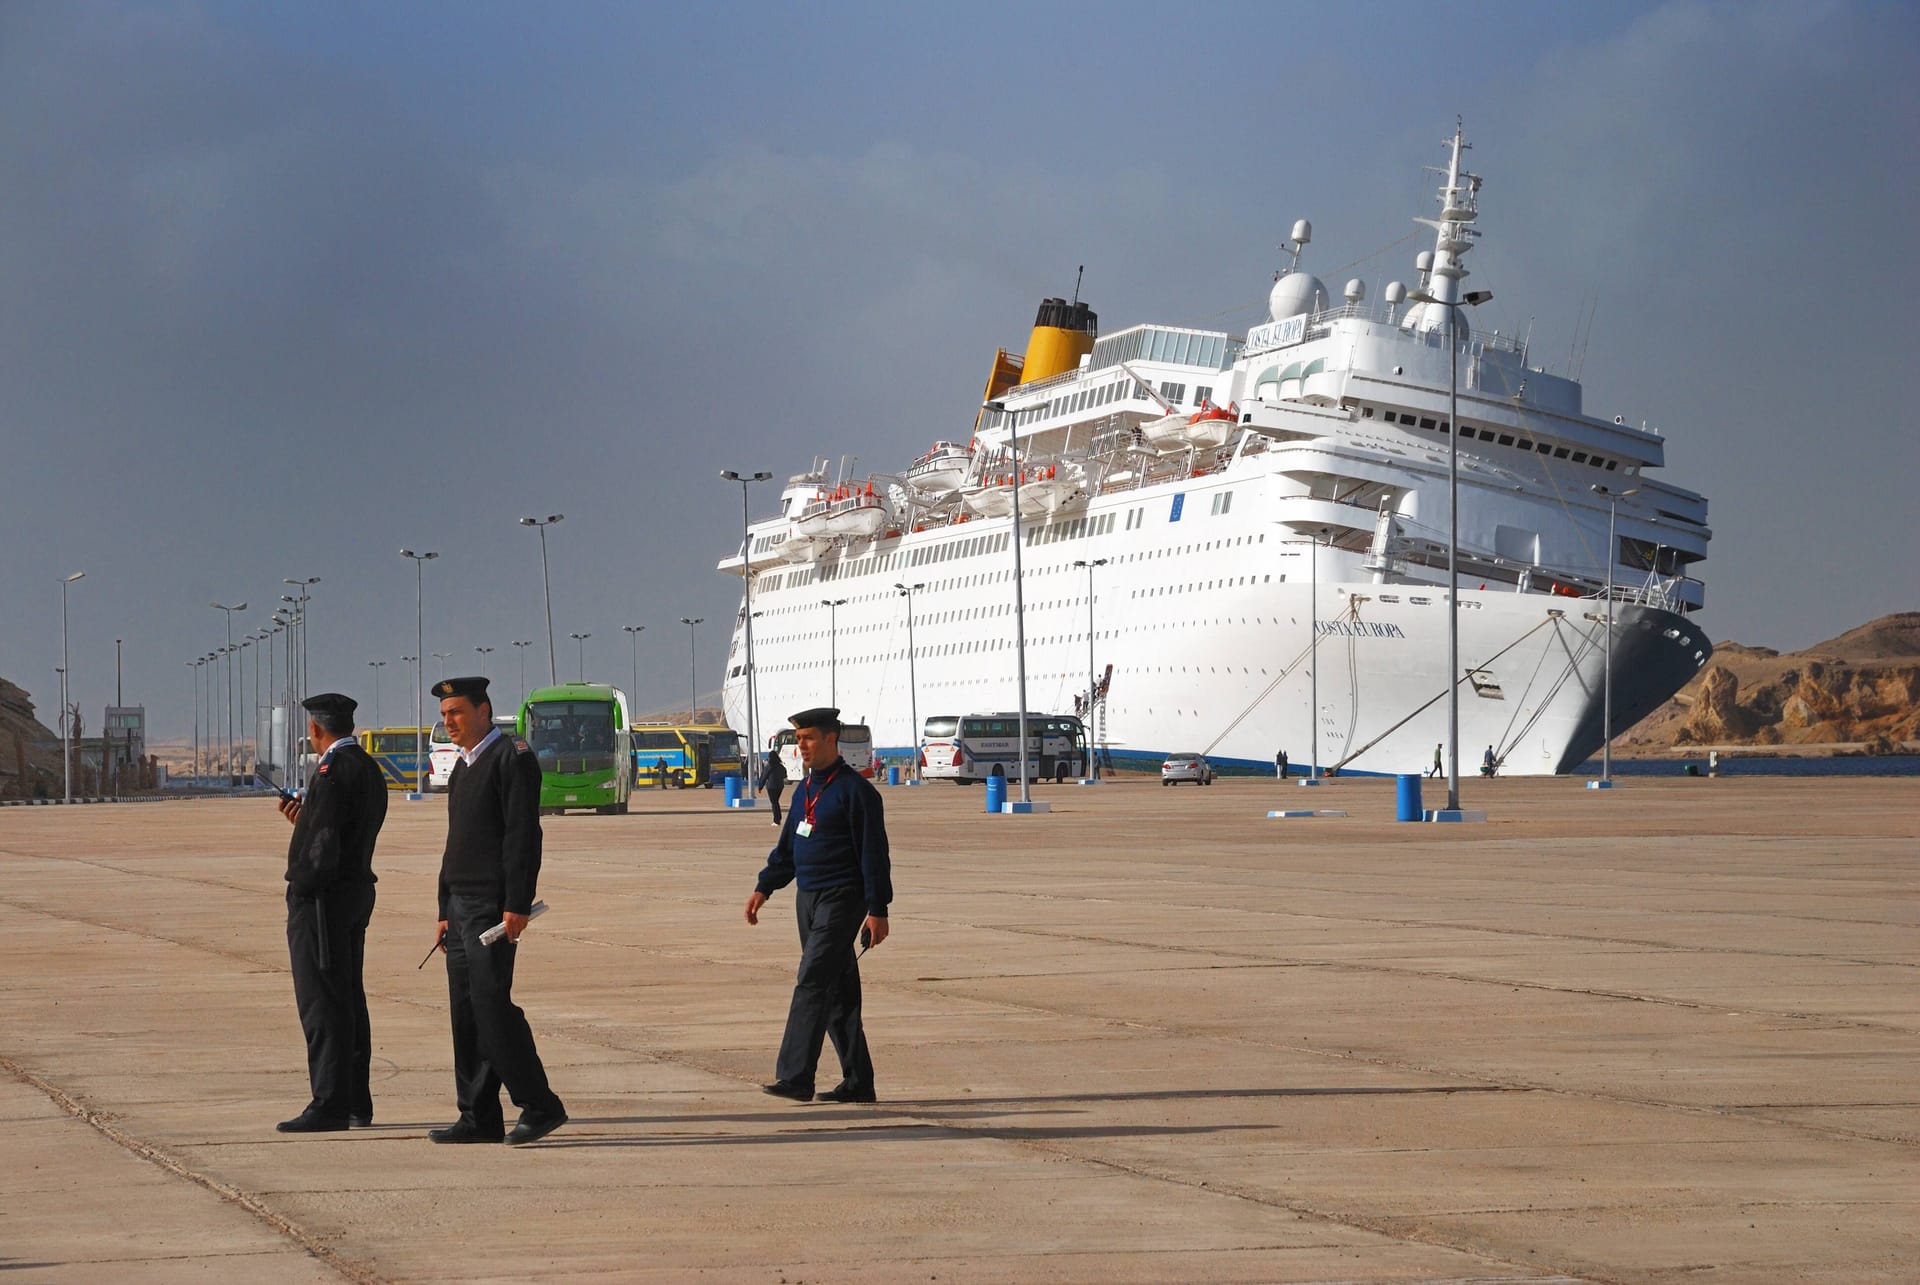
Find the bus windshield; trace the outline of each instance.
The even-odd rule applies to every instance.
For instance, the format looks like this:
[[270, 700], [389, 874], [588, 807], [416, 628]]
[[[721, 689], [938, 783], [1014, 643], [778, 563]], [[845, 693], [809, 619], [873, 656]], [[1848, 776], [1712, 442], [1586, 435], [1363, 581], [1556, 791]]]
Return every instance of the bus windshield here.
[[538, 702], [528, 706], [528, 741], [547, 771], [586, 772], [612, 768], [614, 760], [614, 708], [608, 703], [587, 701], [569, 702]]
[[716, 761], [737, 761], [741, 754], [739, 736], [731, 732], [716, 732], [711, 734], [710, 744], [711, 758]]

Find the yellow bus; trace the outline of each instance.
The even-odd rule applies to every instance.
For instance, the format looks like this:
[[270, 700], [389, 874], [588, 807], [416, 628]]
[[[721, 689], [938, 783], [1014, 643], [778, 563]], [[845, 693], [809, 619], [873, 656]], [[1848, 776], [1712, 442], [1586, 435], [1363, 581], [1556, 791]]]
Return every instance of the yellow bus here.
[[635, 788], [661, 786], [659, 764], [665, 760], [667, 786], [710, 788], [730, 774], [744, 777], [740, 738], [731, 728], [723, 724], [698, 725], [634, 724], [632, 730]]
[[418, 755], [428, 750], [430, 739], [426, 733], [412, 727], [389, 727], [377, 729], [361, 729], [355, 733], [356, 739], [381, 769], [389, 790], [409, 791], [415, 788], [415, 774]]

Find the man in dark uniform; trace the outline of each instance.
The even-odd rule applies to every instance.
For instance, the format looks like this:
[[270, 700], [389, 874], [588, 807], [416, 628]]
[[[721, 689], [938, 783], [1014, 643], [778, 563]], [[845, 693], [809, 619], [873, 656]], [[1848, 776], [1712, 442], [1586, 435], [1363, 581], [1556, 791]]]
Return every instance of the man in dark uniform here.
[[767, 795], [772, 810], [772, 824], [778, 827], [781, 823], [780, 799], [788, 780], [784, 762], [777, 746], [767, 752], [760, 780], [760, 786]]
[[[542, 853], [542, 834], [538, 816], [541, 772], [534, 752], [493, 725], [487, 678], [444, 679], [432, 688], [450, 738], [462, 751], [448, 781], [448, 837], [439, 879], [438, 945], [446, 951], [459, 1119], [449, 1127], [428, 1131], [435, 1143], [499, 1143], [505, 1131], [499, 1093], [503, 1084], [522, 1115], [505, 1142], [519, 1144], [540, 1140], [568, 1120], [563, 1104], [551, 1089], [526, 1018], [511, 996], [518, 940], [534, 903]], [[505, 939], [488, 947], [479, 935], [498, 924], [505, 924]]]
[[762, 1086], [765, 1093], [798, 1101], [814, 1099], [815, 1077], [825, 1038], [831, 1038], [841, 1063], [844, 1078], [834, 1089], [818, 1094], [818, 1100], [847, 1103], [876, 1101], [874, 1071], [861, 1021], [861, 996], [855, 942], [864, 927], [874, 947], [888, 936], [888, 909], [892, 896], [889, 849], [880, 792], [839, 757], [839, 710], [816, 707], [790, 717], [806, 774], [795, 790], [782, 832], [745, 906], [746, 921], [752, 926], [770, 895], [797, 880], [796, 904], [802, 955], [773, 1083]]
[[352, 736], [355, 700], [327, 692], [307, 698], [308, 734], [320, 758], [305, 800], [285, 799], [279, 808], [294, 826], [287, 858], [288, 945], [297, 1006], [307, 1047], [311, 1102], [299, 1116], [276, 1125], [279, 1131], [293, 1133], [337, 1131], [373, 1123], [370, 1090], [370, 1025], [362, 975], [366, 933], [375, 902], [374, 847], [388, 809], [383, 772]]

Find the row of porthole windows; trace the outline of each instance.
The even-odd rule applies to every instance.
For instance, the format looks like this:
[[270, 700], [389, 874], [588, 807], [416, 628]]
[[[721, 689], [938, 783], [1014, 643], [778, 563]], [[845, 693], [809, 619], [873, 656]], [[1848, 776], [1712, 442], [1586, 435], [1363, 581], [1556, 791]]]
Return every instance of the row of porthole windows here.
[[[1616, 472], [1619, 461], [1565, 446], [1556, 447], [1550, 442], [1537, 442], [1524, 436], [1462, 423], [1460, 437], [1490, 442], [1503, 447], [1514, 447], [1521, 451], [1543, 455]], [[1448, 433], [1448, 421], [1430, 416], [1417, 416], [1411, 413], [1382, 410], [1380, 414], [1384, 422]], [[1375, 413], [1375, 407], [1363, 406], [1362, 418], [1371, 418]]]

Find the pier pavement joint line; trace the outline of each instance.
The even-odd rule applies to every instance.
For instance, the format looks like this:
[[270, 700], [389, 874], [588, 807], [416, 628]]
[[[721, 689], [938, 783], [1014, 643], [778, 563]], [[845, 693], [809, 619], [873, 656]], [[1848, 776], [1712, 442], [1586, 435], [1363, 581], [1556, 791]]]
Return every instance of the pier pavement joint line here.
[[50, 1082], [18, 1065], [10, 1058], [0, 1054], [0, 1068], [16, 1080], [38, 1090], [67, 1115], [87, 1125], [120, 1148], [171, 1175], [205, 1189], [227, 1203], [243, 1209], [307, 1253], [356, 1285], [385, 1285], [385, 1278], [343, 1257], [257, 1197], [195, 1169], [163, 1149], [116, 1126], [102, 1113], [91, 1109]]

